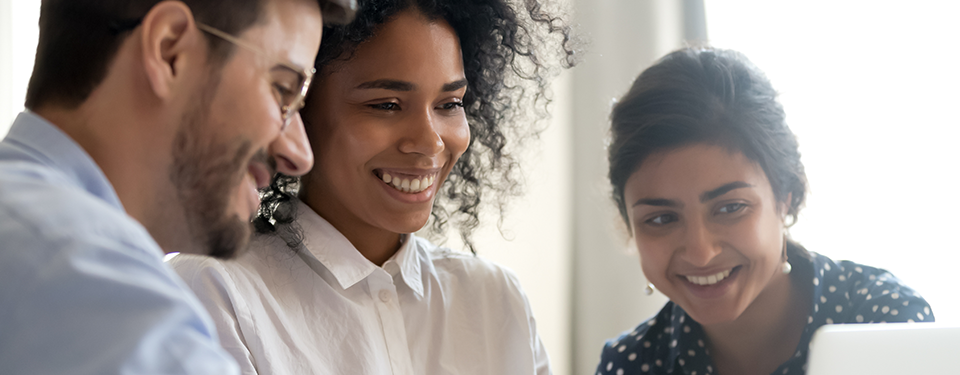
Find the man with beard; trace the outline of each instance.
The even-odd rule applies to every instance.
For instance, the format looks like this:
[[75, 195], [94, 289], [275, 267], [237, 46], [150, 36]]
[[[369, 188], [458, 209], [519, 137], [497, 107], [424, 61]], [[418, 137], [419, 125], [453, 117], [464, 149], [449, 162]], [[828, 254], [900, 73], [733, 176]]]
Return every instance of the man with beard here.
[[236, 364], [219, 346], [209, 314], [162, 260], [164, 253], [179, 251], [230, 257], [245, 247], [258, 203], [257, 189], [266, 186], [275, 172], [299, 176], [310, 169], [314, 160], [298, 112], [313, 73], [311, 68], [320, 42], [323, 21], [345, 21], [352, 17], [355, 0], [44, 0], [41, 7], [40, 34], [35, 66], [28, 89], [25, 107], [0, 145], [0, 322], [0, 372], [42, 374], [236, 374]]

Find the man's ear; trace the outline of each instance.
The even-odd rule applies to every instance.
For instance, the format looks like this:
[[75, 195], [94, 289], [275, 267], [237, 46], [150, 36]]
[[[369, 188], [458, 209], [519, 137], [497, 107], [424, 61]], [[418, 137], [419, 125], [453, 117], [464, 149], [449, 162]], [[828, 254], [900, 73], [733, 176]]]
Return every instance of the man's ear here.
[[206, 48], [201, 32], [195, 25], [192, 13], [189, 7], [180, 1], [162, 1], [153, 7], [143, 19], [141, 26], [141, 39], [142, 55], [145, 72], [150, 85], [156, 96], [163, 99], [170, 97], [171, 93], [176, 92], [177, 85], [183, 85], [183, 68], [190, 63], [199, 63], [205, 57], [197, 56], [196, 52]]

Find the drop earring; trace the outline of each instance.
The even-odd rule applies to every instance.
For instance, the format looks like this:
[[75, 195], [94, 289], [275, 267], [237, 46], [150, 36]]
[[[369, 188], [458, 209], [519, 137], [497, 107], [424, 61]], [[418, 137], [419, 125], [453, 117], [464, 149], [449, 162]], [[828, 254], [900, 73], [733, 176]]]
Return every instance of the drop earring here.
[[792, 266], [789, 262], [788, 256], [787, 253], [787, 239], [785, 235], [784, 237], [783, 261], [781, 269], [781, 272], [785, 275], [786, 275], [790, 274], [792, 270]]
[[655, 289], [654, 285], [652, 283], [648, 282], [644, 290], [645, 294], [648, 296], [652, 295], [654, 293]]

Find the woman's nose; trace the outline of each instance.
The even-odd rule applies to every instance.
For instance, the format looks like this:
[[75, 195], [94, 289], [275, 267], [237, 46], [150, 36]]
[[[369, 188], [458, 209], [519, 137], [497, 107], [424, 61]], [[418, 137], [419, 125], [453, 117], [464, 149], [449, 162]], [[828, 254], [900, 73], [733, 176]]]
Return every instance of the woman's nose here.
[[715, 257], [721, 253], [721, 246], [716, 242], [708, 229], [699, 221], [689, 222], [686, 228], [682, 252], [681, 257], [690, 264], [697, 267], [707, 267]]
[[399, 146], [402, 153], [415, 153], [430, 156], [439, 154], [444, 148], [444, 142], [437, 128], [442, 125], [437, 123], [437, 119], [428, 110], [410, 118], [409, 129]]

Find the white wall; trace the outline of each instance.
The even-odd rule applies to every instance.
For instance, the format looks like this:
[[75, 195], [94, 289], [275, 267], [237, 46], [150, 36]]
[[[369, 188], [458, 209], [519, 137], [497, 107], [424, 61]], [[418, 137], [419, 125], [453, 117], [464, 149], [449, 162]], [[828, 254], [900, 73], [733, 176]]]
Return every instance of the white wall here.
[[957, 38], [960, 34], [960, 2], [927, 0], [906, 2], [809, 0], [801, 2], [779, 2], [748, 0], [707, 1], [707, 22], [711, 38], [716, 46], [741, 50], [766, 72], [781, 96], [789, 124], [798, 137], [811, 188], [808, 202], [791, 234], [806, 246], [825, 255], [886, 268], [926, 297], [939, 321], [960, 324], [960, 300], [951, 281], [960, 258], [956, 234], [960, 232], [958, 189], [960, 158], [957, 154], [960, 124], [957, 113], [960, 102]]
[[572, 324], [574, 374], [594, 374], [604, 340], [632, 328], [656, 312], [666, 300], [662, 295], [647, 296], [642, 293], [645, 282], [635, 252], [630, 252], [624, 226], [609, 196], [605, 142], [607, 138], [609, 125], [608, 116], [613, 100], [623, 94], [641, 70], [666, 53], [682, 46], [684, 29], [681, 2], [674, 0], [580, 0], [575, 2], [578, 21], [590, 42], [584, 63], [573, 71], [573, 130], [571, 149], [573, 156], [573, 218], [574, 268]]
[[0, 0], [0, 137], [5, 135], [10, 125], [17, 115], [23, 108], [27, 84], [32, 71], [38, 34], [39, 0]]
[[12, 39], [11, 35], [12, 31], [11, 22], [11, 0], [0, 0], [0, 136], [5, 135], [12, 119], [10, 113], [10, 105], [13, 101], [11, 97], [12, 61], [10, 58], [12, 55]]

